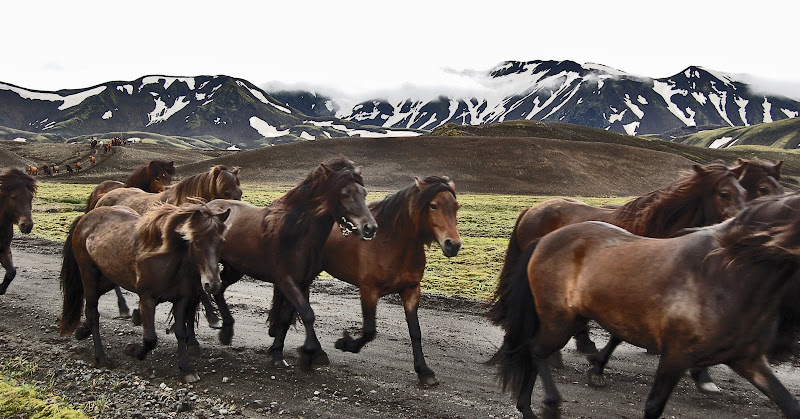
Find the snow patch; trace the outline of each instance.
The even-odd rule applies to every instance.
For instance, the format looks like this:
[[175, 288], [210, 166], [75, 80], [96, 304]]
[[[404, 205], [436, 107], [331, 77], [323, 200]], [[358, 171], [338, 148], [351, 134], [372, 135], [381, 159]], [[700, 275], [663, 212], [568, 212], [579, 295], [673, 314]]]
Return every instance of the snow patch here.
[[286, 113], [292, 114], [289, 109], [271, 102], [270, 102], [262, 92], [255, 89], [251, 88], [241, 81], [237, 79], [236, 83], [240, 86], [245, 88], [249, 90], [253, 96], [260, 100], [262, 103], [274, 106], [276, 108]]
[[230, 147], [226, 148], [226, 150], [231, 151], [240, 151], [240, 147], [239, 149], [236, 145], [231, 145]]
[[688, 94], [688, 91], [681, 89], [673, 89], [674, 86], [672, 86], [667, 83], [656, 80], [653, 80], [653, 90], [662, 97], [667, 105], [669, 110], [687, 126], [696, 126], [696, 122], [694, 120], [694, 112], [689, 108], [685, 109], [689, 115], [685, 114], [676, 104], [671, 101], [671, 97], [677, 94], [685, 96]]
[[306, 140], [317, 140], [315, 139], [317, 138], [310, 134], [305, 131], [304, 131], [300, 134], [300, 138], [302, 138]]
[[765, 96], [762, 106], [764, 111], [763, 116], [763, 121], [764, 123], [773, 122], [773, 120], [771, 116], [771, 104]]
[[11, 141], [23, 143], [27, 142], [27, 139], [19, 137], [15, 138]]
[[192, 77], [178, 77], [156, 76], [147, 76], [142, 79], [142, 83], [138, 90], [141, 91], [144, 86], [150, 84], [159, 84], [162, 79], [164, 82], [163, 88], [166, 90], [172, 84], [176, 81], [178, 81], [186, 83], [190, 90], [195, 90], [195, 79]]
[[249, 120], [251, 127], [253, 128], [261, 135], [268, 138], [277, 137], [288, 134], [290, 130], [279, 130], [265, 121], [253, 115]]
[[624, 100], [625, 103], [631, 110], [639, 119], [642, 119], [644, 115], [644, 112], [635, 104], [631, 101], [629, 96], [630, 95], [626, 94]]
[[647, 99], [644, 97], [640, 95], [638, 95], [637, 100], [640, 104], [647, 105], [648, 103]]
[[628, 124], [623, 125], [624, 130], [625, 130], [628, 135], [636, 135], [636, 133], [640, 123], [639, 121], [635, 121]]
[[127, 85], [120, 85], [116, 87], [117, 90], [121, 92], [125, 92], [130, 95], [134, 94], [133, 93], [133, 86], [129, 84], [125, 84]]
[[111, 110], [107, 110], [102, 116], [102, 119], [107, 120], [111, 118], [112, 118], [113, 114]]
[[782, 107], [781, 111], [790, 118], [794, 118], [798, 116], [799, 112], [794, 110], [791, 110], [783, 108]]
[[745, 127], [750, 125], [747, 120], [746, 115], [746, 106], [749, 102], [749, 100], [739, 97], [735, 97], [734, 101], [738, 105], [739, 109], [739, 115]]
[[717, 149], [723, 147], [729, 143], [733, 140], [733, 137], [721, 137], [721, 138], [714, 140], [709, 146], [709, 148]]
[[171, 116], [178, 112], [188, 105], [190, 102], [185, 100], [186, 96], [180, 96], [175, 101], [173, 105], [169, 107], [159, 98], [155, 98], [155, 103], [156, 105], [154, 110], [148, 114], [149, 121], [147, 125], [148, 126], [168, 120]]

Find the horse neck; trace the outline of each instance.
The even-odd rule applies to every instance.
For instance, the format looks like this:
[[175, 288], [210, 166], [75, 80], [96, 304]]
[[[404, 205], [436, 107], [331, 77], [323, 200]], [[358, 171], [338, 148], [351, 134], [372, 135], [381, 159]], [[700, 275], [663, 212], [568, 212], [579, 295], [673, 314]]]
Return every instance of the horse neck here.
[[189, 177], [179, 182], [174, 186], [165, 190], [162, 196], [162, 201], [176, 205], [179, 205], [187, 202], [188, 198], [201, 198], [210, 202], [214, 197], [214, 193], [210, 189], [209, 184], [206, 180], [204, 174]]
[[682, 229], [692, 227], [699, 227], [713, 224], [722, 220], [711, 219], [702, 204], [701, 197], [687, 190], [676, 196], [672, 194], [665, 200], [666, 190], [660, 189], [649, 194], [638, 198], [624, 205], [616, 210], [621, 221], [617, 225], [635, 234], [647, 237], [663, 238], [670, 237]]
[[[304, 196], [300, 199], [295, 195], [289, 204], [286, 199], [288, 194], [275, 201], [268, 208], [268, 214], [264, 221], [272, 225], [268, 229], [277, 231], [282, 246], [303, 246], [307, 248], [322, 248], [335, 222], [334, 216], [328, 213], [321, 213], [317, 211], [317, 207], [310, 196]], [[313, 240], [308, 241], [309, 237]]]
[[414, 185], [389, 196], [375, 204], [371, 205], [371, 209], [378, 225], [387, 230], [381, 236], [383, 237], [402, 238], [407, 240], [424, 236], [422, 225], [418, 221], [413, 215], [415, 209], [416, 199], [420, 196], [419, 189]]

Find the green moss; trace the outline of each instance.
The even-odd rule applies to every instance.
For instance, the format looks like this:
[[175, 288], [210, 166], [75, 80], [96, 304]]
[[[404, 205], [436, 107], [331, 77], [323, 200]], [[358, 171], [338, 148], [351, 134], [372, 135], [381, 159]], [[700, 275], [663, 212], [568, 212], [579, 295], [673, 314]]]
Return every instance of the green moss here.
[[45, 418], [76, 419], [88, 417], [82, 412], [71, 408], [63, 399], [34, 385], [24, 382], [30, 378], [37, 368], [35, 364], [18, 357], [5, 360], [0, 365], [0, 417], [9, 418]]

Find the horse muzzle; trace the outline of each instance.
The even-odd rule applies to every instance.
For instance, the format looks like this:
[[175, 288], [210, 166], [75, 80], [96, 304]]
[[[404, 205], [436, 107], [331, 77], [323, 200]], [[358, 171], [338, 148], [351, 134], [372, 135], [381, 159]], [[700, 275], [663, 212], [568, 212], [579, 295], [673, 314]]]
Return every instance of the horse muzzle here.
[[217, 280], [219, 281], [213, 282], [204, 282], [203, 285], [203, 289], [207, 294], [212, 295], [217, 294], [221, 289], [221, 281]]
[[441, 243], [441, 247], [443, 254], [447, 257], [453, 257], [457, 255], [461, 247], [461, 241], [457, 241], [450, 239], [445, 239], [443, 243]]
[[34, 225], [33, 220], [29, 219], [25, 220], [21, 220], [18, 224], [19, 229], [22, 233], [27, 234], [28, 234], [32, 231], [33, 225]]
[[346, 237], [350, 234], [353, 233], [362, 240], [370, 240], [374, 238], [378, 228], [377, 224], [371, 223], [366, 223], [360, 228], [355, 224], [347, 219], [346, 217], [342, 216], [340, 221], [338, 222], [342, 235]]

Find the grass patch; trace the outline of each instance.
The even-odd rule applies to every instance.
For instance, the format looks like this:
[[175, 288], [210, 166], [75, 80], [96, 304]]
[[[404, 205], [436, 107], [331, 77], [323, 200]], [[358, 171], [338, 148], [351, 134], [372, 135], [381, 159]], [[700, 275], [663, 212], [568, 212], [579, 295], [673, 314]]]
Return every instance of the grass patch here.
[[47, 418], [78, 419], [87, 417], [83, 412], [73, 409], [60, 397], [53, 395], [50, 391], [44, 390], [34, 385], [24, 382], [24, 380], [29, 380], [37, 368], [36, 364], [18, 357], [0, 362], [0, 417], [9, 418]]
[[[534, 196], [461, 193], [457, 196], [462, 208], [458, 212], [459, 226], [463, 244], [459, 255], [453, 258], [444, 258], [438, 245], [434, 244], [427, 251], [427, 266], [422, 285], [425, 292], [466, 297], [482, 300], [489, 299], [496, 286], [497, 276], [502, 266], [509, 237], [517, 217], [522, 210], [550, 198], [549, 196]], [[35, 225], [32, 235], [56, 241], [64, 241], [74, 218], [83, 214], [83, 208], [95, 185], [73, 184], [41, 183], [35, 200], [33, 214]], [[243, 201], [259, 206], [265, 206], [284, 194], [291, 187], [260, 184], [245, 184], [243, 188]], [[626, 197], [577, 197], [591, 205], [621, 204], [631, 199]], [[385, 191], [370, 192], [368, 200], [383, 199], [389, 192]]]

